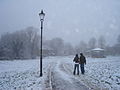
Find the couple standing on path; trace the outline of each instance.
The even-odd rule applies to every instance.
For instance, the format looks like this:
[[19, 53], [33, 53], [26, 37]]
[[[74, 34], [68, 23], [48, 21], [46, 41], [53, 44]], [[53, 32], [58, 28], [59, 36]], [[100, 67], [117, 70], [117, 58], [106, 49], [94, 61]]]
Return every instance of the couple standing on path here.
[[79, 75], [79, 65], [80, 63], [81, 73], [84, 74], [85, 73], [84, 66], [85, 63], [86, 65], [86, 59], [84, 55], [82, 54], [84, 53], [80, 53], [80, 58], [79, 58], [77, 53], [75, 57], [75, 59], [74, 57], [73, 62], [75, 62], [73, 74], [75, 75], [76, 71], [77, 68], [77, 75]]

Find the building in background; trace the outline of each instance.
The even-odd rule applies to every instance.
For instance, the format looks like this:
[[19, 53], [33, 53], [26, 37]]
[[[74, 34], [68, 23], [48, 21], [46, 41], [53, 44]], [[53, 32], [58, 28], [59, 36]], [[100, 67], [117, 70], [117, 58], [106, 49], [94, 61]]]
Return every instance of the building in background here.
[[106, 57], [105, 52], [105, 50], [100, 48], [95, 48], [93, 49], [92, 49], [88, 51], [87, 50], [87, 55], [94, 58], [105, 58]]

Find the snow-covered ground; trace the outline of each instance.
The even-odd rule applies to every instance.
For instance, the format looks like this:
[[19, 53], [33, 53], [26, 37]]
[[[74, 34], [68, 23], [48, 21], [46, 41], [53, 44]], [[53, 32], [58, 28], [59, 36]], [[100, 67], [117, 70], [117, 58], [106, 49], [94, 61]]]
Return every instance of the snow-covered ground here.
[[24, 60], [4, 61], [0, 61], [0, 90], [87, 90], [91, 89], [96, 90], [120, 90], [120, 57], [116, 57], [98, 58], [87, 58], [87, 63], [85, 66], [85, 71], [86, 69], [85, 75], [79, 74], [81, 75], [73, 75], [73, 70], [74, 64], [72, 61], [74, 57], [75, 56], [68, 56], [64, 57], [47, 57], [43, 59], [43, 77], [39, 77], [39, 59], [31, 60]]

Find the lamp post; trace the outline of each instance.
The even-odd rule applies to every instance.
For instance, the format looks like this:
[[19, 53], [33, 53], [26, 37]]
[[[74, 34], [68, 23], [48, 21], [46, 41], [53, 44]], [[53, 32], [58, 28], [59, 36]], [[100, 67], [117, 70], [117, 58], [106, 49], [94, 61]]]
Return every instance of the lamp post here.
[[40, 76], [41, 78], [43, 74], [42, 73], [42, 36], [43, 28], [43, 24], [45, 13], [44, 14], [43, 10], [41, 10], [41, 13], [39, 13], [41, 25], [41, 35], [40, 40], [41, 38], [40, 49]]

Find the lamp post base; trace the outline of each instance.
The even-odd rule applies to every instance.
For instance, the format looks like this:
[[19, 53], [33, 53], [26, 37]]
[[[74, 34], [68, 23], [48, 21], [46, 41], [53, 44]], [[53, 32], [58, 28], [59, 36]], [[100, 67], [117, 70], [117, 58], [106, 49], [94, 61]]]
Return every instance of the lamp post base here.
[[44, 74], [40, 73], [40, 77], [44, 76], [42, 75]]

